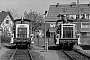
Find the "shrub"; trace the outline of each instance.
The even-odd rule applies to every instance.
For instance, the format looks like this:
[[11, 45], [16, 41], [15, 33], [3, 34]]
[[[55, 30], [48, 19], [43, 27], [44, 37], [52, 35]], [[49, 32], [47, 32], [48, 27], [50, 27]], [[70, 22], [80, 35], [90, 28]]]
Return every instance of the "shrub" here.
[[11, 37], [6, 37], [2, 36], [1, 39], [1, 43], [10, 43], [11, 39]]

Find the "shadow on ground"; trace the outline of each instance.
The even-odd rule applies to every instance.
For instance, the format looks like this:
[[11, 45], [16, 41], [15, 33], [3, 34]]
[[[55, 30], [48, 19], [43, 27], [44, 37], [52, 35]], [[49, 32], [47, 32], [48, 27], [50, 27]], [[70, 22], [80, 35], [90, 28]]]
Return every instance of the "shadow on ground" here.
[[90, 45], [83, 45], [79, 47], [83, 47], [81, 48], [85, 50], [90, 50]]
[[[48, 49], [51, 50], [62, 50], [62, 47], [58, 45], [54, 45], [52, 46], [48, 46]], [[72, 48], [68, 47], [63, 47], [64, 50], [72, 50]], [[46, 46], [41, 46], [44, 48]]]
[[[25, 46], [18, 46], [17, 49], [27, 49], [29, 47]], [[16, 46], [3, 46], [6, 47], [8, 49], [16, 49]]]
[[14, 46], [3, 46], [6, 47], [8, 49], [16, 49], [16, 47]]
[[21, 46], [16, 47], [15, 45], [5, 45], [2, 47], [6, 47], [8, 49], [17, 49], [15, 48], [20, 49], [27, 49], [28, 47], [23, 45]]
[[[60, 50], [61, 49], [60, 46], [51, 45], [47, 47], [49, 48], [47, 49], [52, 50]], [[45, 46], [43, 46], [41, 47], [45, 48]]]

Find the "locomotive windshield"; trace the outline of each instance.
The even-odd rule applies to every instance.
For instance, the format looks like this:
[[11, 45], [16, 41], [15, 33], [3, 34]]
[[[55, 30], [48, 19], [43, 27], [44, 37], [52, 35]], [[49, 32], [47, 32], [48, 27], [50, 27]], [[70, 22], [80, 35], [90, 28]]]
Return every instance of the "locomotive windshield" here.
[[73, 38], [73, 27], [63, 27], [63, 38]]
[[17, 34], [18, 38], [27, 38], [27, 28], [18, 28], [18, 36]]
[[27, 24], [17, 24], [16, 27], [16, 38], [29, 38], [29, 25]]

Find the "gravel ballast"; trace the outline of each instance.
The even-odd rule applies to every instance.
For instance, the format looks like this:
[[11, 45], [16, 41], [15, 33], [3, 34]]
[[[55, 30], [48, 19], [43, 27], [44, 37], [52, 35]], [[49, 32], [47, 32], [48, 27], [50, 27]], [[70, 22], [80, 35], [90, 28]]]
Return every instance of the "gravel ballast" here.
[[[68, 60], [64, 57], [65, 56], [56, 50], [48, 50], [48, 51], [47, 53], [44, 49], [44, 47], [36, 45], [32, 44], [34, 45], [31, 45], [29, 53], [30, 52], [31, 53], [33, 60]], [[2, 51], [6, 50], [8, 51], [5, 51], [3, 55], [2, 54], [2, 59], [4, 60], [8, 60], [12, 54], [14, 50], [12, 49], [3, 48], [5, 49]], [[1, 51], [1, 50], [0, 49], [0, 51]], [[5, 54], [5, 52], [6, 52], [6, 53]]]

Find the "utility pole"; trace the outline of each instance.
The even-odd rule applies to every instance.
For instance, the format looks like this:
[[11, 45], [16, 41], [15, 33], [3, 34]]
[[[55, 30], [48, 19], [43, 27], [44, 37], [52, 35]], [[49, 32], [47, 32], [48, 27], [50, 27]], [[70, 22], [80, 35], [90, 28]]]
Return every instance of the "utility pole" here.
[[[80, 16], [79, 18], [80, 12], [79, 13], [80, 8], [79, 10], [80, 5], [79, 4], [79, 0], [77, 0], [77, 17], [78, 15], [77, 20], [78, 24], [80, 24]], [[80, 29], [81, 27], [82, 26], [78, 25], [79, 27], [78, 28], [79, 36], [78, 40], [78, 44], [81, 44], [80, 39], [80, 35], [81, 37], [80, 33]]]
[[[77, 19], [78, 25], [80, 23], [79, 14], [79, 0], [77, 0]], [[78, 31], [80, 32], [80, 27], [78, 27]]]
[[48, 41], [46, 39], [46, 16], [47, 12], [46, 10], [44, 16], [45, 14], [45, 51], [48, 52]]

